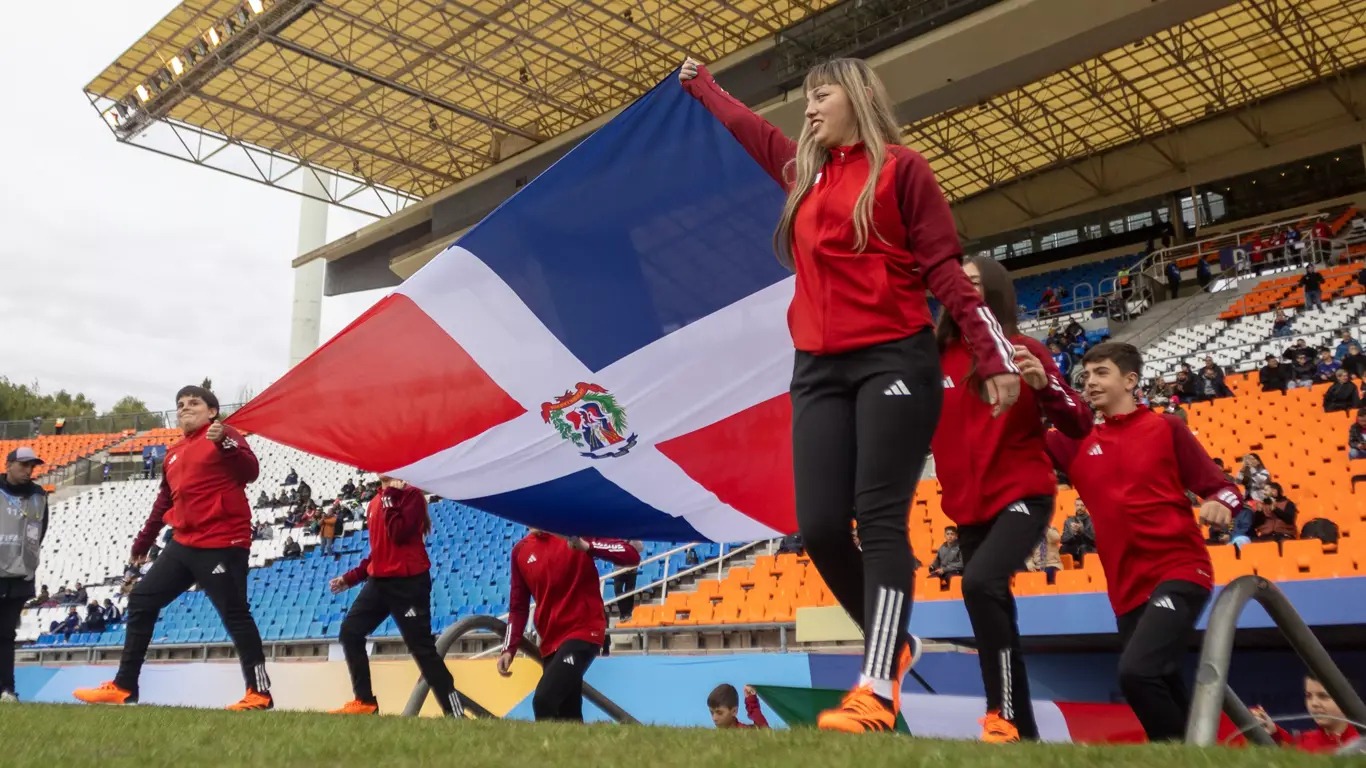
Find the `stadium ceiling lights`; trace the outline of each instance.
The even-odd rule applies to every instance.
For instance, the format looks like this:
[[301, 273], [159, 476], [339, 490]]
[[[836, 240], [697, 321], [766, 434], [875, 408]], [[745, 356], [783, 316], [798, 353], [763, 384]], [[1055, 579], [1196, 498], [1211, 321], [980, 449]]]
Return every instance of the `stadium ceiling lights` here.
[[263, 17], [274, 15], [271, 11], [288, 6], [311, 7], [317, 0], [294, 1], [284, 0], [245, 0], [230, 13], [213, 24], [182, 50], [163, 61], [163, 65], [145, 82], [136, 86], [130, 94], [102, 112], [103, 118], [122, 140], [138, 134], [156, 119], [158, 108], [163, 106], [160, 97], [170, 92], [177, 84], [202, 71], [202, 64], [213, 60], [224, 66], [232, 57], [225, 49], [243, 47], [238, 45]]

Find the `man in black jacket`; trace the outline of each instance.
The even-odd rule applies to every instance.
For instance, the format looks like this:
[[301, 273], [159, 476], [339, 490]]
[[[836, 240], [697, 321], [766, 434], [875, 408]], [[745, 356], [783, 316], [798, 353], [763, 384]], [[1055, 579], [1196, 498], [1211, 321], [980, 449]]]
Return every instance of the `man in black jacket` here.
[[48, 526], [48, 512], [46, 492], [32, 480], [34, 469], [44, 463], [30, 447], [19, 447], [7, 455], [5, 476], [0, 477], [0, 702], [17, 701], [14, 671], [16, 631], [24, 605], [35, 596], [35, 576], [38, 565], [40, 548]]

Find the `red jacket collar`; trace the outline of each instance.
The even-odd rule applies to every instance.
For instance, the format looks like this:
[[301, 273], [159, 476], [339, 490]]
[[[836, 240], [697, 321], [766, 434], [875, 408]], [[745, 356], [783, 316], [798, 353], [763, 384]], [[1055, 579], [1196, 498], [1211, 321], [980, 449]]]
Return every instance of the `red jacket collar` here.
[[1138, 405], [1134, 411], [1124, 414], [1113, 416], [1104, 416], [1104, 421], [1107, 426], [1121, 426], [1143, 415], [1147, 414], [1151, 410], [1146, 406]]

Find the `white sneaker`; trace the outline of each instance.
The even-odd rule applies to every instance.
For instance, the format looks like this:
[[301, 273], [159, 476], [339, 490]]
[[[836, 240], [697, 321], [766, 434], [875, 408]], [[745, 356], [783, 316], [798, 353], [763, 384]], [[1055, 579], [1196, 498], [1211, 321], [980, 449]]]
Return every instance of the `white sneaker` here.
[[15, 693], [9, 691], [0, 692], [0, 703], [19, 703], [19, 699]]

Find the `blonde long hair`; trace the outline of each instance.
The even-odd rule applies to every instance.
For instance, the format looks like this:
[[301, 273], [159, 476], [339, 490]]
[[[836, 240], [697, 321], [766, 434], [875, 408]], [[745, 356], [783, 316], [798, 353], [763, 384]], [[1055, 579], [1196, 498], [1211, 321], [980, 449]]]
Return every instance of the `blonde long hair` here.
[[[867, 63], [859, 59], [839, 58], [816, 66], [807, 73], [803, 87], [805, 93], [824, 85], [838, 85], [845, 91], [855, 118], [859, 140], [863, 142], [869, 165], [868, 178], [856, 202], [853, 219], [859, 252], [866, 247], [870, 233], [879, 236], [873, 223], [874, 192], [887, 156], [887, 144], [900, 144], [900, 129], [894, 116], [884, 84]], [[792, 251], [793, 224], [798, 207], [815, 183], [820, 170], [830, 157], [830, 151], [814, 140], [808, 121], [803, 126], [797, 144], [796, 156], [784, 170], [784, 176], [789, 182], [789, 193], [774, 236], [774, 246], [779, 262], [790, 270], [795, 269]]]

